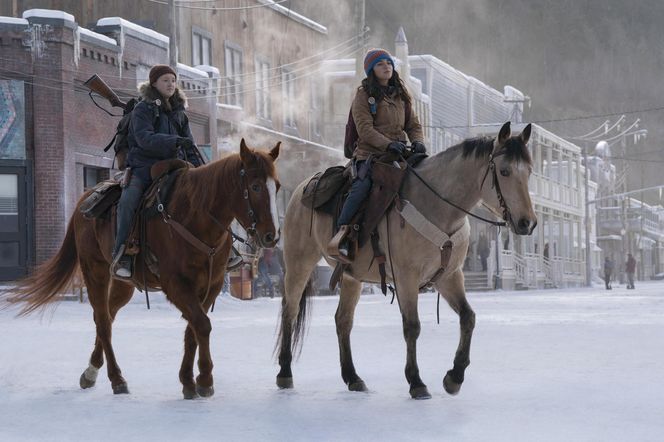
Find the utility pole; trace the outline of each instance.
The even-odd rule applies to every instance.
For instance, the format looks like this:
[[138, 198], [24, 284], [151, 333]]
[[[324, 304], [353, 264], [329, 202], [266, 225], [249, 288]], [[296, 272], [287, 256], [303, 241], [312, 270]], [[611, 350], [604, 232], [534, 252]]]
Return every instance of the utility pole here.
[[585, 145], [583, 150], [584, 170], [584, 187], [585, 197], [584, 201], [585, 210], [584, 214], [585, 234], [585, 251], [586, 283], [587, 288], [591, 286], [592, 278], [592, 269], [591, 260], [592, 254], [590, 248], [591, 222], [590, 218], [589, 197], [589, 173], [588, 156], [587, 154], [589, 143], [585, 141]]
[[177, 37], [177, 25], [176, 21], [177, 15], [176, 11], [175, 0], [168, 0], [168, 12], [169, 32], [170, 36], [169, 41], [169, 64], [175, 71], [177, 67], [178, 58]]

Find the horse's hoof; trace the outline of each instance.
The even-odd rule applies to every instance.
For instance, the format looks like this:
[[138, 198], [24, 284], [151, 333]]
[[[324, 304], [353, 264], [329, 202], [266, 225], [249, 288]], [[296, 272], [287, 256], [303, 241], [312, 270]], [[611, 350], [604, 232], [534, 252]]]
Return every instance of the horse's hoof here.
[[119, 384], [112, 387], [114, 395], [115, 394], [129, 394], [129, 390], [126, 382], [124, 382]]
[[187, 387], [183, 387], [182, 393], [185, 400], [190, 400], [199, 397], [197, 392], [195, 388]]
[[96, 380], [89, 380], [85, 375], [85, 373], [83, 373], [80, 378], [79, 383], [79, 384], [82, 389], [87, 389], [92, 387], [96, 384]]
[[277, 377], [277, 378], [276, 382], [279, 389], [290, 389], [294, 388], [293, 378], [291, 377]]
[[421, 400], [430, 399], [432, 397], [427, 388], [425, 385], [421, 385], [423, 386], [415, 387], [410, 389], [410, 394], [413, 399]]
[[214, 388], [213, 386], [205, 387], [198, 385], [196, 387], [196, 392], [199, 396], [204, 397], [210, 397], [214, 395]]
[[444, 376], [443, 385], [446, 392], [451, 395], [455, 395], [459, 393], [462, 384], [454, 381], [449, 373]]
[[367, 392], [368, 390], [364, 381], [363, 380], [358, 378], [357, 380], [349, 384], [348, 387], [349, 391], [360, 392]]

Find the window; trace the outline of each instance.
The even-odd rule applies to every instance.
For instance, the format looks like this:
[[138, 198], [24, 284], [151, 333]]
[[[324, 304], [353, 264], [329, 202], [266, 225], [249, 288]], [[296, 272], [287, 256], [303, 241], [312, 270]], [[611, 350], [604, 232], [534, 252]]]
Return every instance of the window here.
[[295, 74], [291, 71], [284, 68], [282, 71], [282, 83], [283, 105], [283, 109], [284, 125], [292, 128], [296, 128], [295, 117]]
[[211, 34], [208, 32], [196, 27], [192, 27], [192, 66], [203, 65], [212, 65], [211, 44]]
[[97, 167], [84, 166], [83, 170], [84, 174], [84, 190], [87, 190], [93, 187], [100, 182], [108, 178], [109, 174], [108, 169], [96, 168]]
[[222, 94], [224, 97], [224, 103], [227, 104], [242, 107], [243, 103], [242, 102], [242, 58], [243, 54], [240, 47], [230, 42], [225, 42], [225, 87]]
[[256, 59], [256, 116], [264, 120], [271, 120], [271, 103], [269, 86], [270, 66], [269, 62], [266, 58], [258, 57]]

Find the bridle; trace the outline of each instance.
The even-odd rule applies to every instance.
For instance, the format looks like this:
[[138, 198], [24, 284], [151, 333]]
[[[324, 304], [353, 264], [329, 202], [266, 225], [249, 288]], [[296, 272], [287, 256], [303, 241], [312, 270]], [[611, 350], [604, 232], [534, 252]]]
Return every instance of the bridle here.
[[417, 173], [413, 167], [409, 165], [408, 168], [433, 194], [441, 200], [472, 217], [484, 222], [495, 226], [502, 227], [512, 224], [512, 217], [508, 207], [502, 194], [498, 180], [494, 158], [498, 156], [502, 155], [506, 152], [504, 151], [495, 154], [491, 153], [489, 156], [489, 160], [488, 165], [480, 186], [480, 191], [482, 188], [485, 180], [490, 170], [492, 171], [492, 188], [495, 188], [498, 200], [503, 213], [503, 219], [506, 221], [495, 221], [484, 218], [469, 211], [452, 202], [441, 195]]
[[494, 155], [493, 153], [490, 154], [487, 169], [480, 185], [480, 192], [482, 188], [490, 169], [492, 172], [492, 188], [496, 188], [495, 189], [499, 205], [502, 211], [502, 216], [504, 220], [502, 227], [510, 223], [513, 227], [513, 222], [510, 210], [509, 209], [503, 196], [497, 176], [496, 166], [494, 160], [495, 157], [505, 154], [505, 150]]
[[248, 186], [247, 173], [243, 167], [240, 171], [241, 182], [243, 188], [243, 198], [247, 204], [247, 213], [252, 225], [248, 227], [243, 226], [248, 235], [252, 236], [256, 236], [257, 219], [250, 200], [249, 195], [249, 190]]

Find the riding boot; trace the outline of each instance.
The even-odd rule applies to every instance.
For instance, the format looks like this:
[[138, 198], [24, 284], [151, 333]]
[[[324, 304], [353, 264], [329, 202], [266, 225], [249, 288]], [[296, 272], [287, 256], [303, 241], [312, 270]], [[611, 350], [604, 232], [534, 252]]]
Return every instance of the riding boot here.
[[114, 254], [113, 259], [111, 266], [111, 276], [115, 277], [124, 278], [131, 278], [132, 274], [132, 258], [124, 254], [125, 250], [125, 244], [122, 244], [116, 253]]
[[330, 257], [339, 261], [345, 264], [351, 264], [354, 257], [353, 258], [351, 251], [351, 246], [348, 241], [347, 237], [350, 232], [352, 227], [349, 225], [342, 225], [337, 233], [328, 244], [327, 248], [327, 252]]

